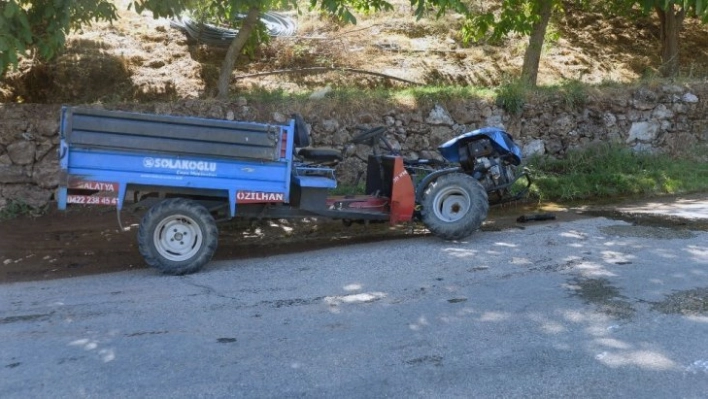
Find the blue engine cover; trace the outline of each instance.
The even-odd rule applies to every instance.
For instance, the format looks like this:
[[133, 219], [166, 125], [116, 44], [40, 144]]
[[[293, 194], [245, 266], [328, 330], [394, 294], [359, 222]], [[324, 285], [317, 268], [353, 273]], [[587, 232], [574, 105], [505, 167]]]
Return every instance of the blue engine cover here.
[[438, 150], [445, 159], [452, 162], [460, 162], [460, 147], [472, 141], [478, 140], [482, 136], [489, 138], [495, 150], [503, 155], [508, 154], [512, 155], [514, 165], [519, 165], [521, 162], [521, 148], [516, 144], [508, 133], [498, 128], [492, 127], [486, 127], [462, 134], [446, 142], [437, 148]]

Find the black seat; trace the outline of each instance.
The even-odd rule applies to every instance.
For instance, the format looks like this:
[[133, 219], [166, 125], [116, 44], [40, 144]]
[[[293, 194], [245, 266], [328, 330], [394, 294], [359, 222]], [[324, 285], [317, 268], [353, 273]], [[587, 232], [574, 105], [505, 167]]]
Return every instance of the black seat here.
[[343, 158], [341, 152], [335, 149], [327, 148], [312, 148], [306, 147], [298, 150], [297, 155], [305, 159], [306, 161], [326, 163], [332, 163], [341, 161]]
[[295, 147], [300, 147], [296, 154], [307, 162], [314, 163], [337, 163], [343, 159], [341, 151], [330, 148], [310, 148], [310, 138], [306, 123], [300, 114], [293, 114], [292, 116], [295, 120]]

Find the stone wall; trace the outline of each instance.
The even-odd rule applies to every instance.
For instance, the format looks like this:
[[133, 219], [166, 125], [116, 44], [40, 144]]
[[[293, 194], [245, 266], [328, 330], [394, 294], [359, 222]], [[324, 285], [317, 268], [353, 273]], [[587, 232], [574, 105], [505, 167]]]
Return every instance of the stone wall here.
[[[568, 103], [562, 95], [538, 97], [529, 101], [518, 115], [510, 115], [489, 100], [478, 99], [432, 102], [425, 104], [408, 105], [392, 102], [353, 109], [324, 98], [283, 106], [253, 103], [242, 98], [228, 103], [189, 100], [170, 103], [144, 104], [90, 105], [94, 107], [153, 113], [285, 123], [292, 112], [301, 112], [310, 126], [314, 146], [342, 148], [357, 131], [356, 126], [371, 127], [381, 125], [388, 126], [387, 138], [395, 148], [400, 148], [407, 157], [437, 158], [436, 146], [457, 135], [484, 126], [499, 126], [509, 131], [522, 146], [525, 155], [540, 154], [561, 157], [570, 149], [582, 147], [594, 142], [618, 142], [640, 151], [663, 151], [673, 153], [708, 141], [708, 84], [594, 90], [582, 106]], [[54, 197], [58, 174], [57, 150], [60, 106], [32, 104], [0, 104], [0, 210], [11, 201], [21, 201], [34, 207], [46, 206]], [[364, 160], [371, 149], [364, 146], [346, 148], [347, 156], [338, 168], [338, 178], [344, 182], [352, 182], [365, 169]]]
[[34, 207], [40, 207], [45, 205], [53, 198], [53, 194], [58, 182], [58, 168], [57, 151], [59, 140], [58, 134], [59, 118], [59, 106], [40, 105], [0, 104], [0, 210], [11, 200], [21, 201]]

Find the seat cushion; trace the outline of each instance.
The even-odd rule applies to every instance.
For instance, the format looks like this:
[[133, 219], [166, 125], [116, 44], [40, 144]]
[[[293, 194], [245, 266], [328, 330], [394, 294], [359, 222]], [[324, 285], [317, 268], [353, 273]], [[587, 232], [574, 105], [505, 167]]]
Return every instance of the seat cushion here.
[[298, 151], [298, 156], [310, 161], [328, 162], [341, 161], [342, 159], [341, 151], [329, 148], [303, 148]]

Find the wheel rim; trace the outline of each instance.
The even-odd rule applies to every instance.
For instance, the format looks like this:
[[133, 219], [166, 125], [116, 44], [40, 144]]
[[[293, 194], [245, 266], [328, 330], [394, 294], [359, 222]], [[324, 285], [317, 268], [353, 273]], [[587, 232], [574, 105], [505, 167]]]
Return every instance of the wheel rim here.
[[155, 246], [159, 254], [170, 261], [182, 261], [190, 259], [200, 250], [203, 239], [203, 235], [201, 229], [194, 219], [183, 215], [173, 215], [162, 220], [157, 226], [155, 230], [154, 237]]
[[468, 193], [456, 187], [448, 187], [437, 194], [434, 200], [433, 205], [434, 213], [438, 219], [447, 222], [454, 222], [463, 218], [470, 209], [471, 203], [471, 199]]

